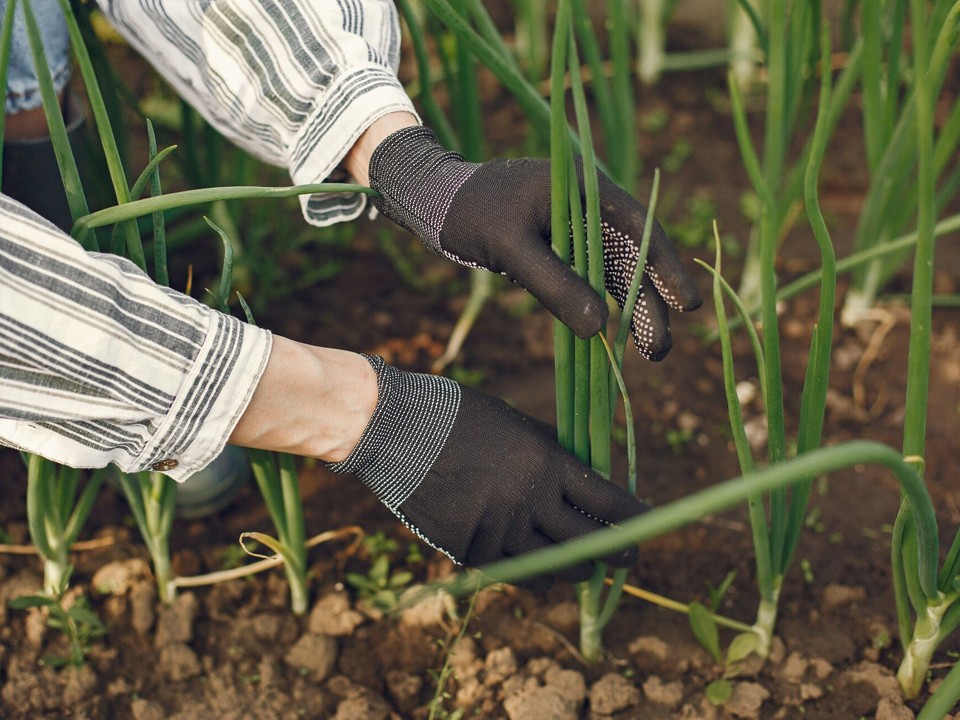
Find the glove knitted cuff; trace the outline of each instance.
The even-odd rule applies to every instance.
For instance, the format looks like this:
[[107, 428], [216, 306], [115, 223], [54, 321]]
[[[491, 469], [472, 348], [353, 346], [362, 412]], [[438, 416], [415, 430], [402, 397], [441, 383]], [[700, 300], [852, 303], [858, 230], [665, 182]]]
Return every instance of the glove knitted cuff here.
[[417, 488], [445, 446], [459, 410], [461, 395], [459, 385], [450, 379], [426, 374], [404, 372], [386, 364], [382, 358], [364, 355], [378, 375], [378, 400], [375, 410], [356, 447], [344, 461], [326, 464], [333, 472], [355, 474], [395, 513], [399, 513], [399, 507]]
[[370, 187], [380, 194], [372, 201], [381, 213], [418, 236], [437, 253], [447, 255], [440, 246], [440, 232], [454, 196], [467, 179], [479, 168], [479, 164], [466, 162], [460, 154], [446, 150], [440, 143], [435, 133], [427, 127], [416, 126], [401, 129], [391, 134], [378, 145], [371, 157], [369, 168]]

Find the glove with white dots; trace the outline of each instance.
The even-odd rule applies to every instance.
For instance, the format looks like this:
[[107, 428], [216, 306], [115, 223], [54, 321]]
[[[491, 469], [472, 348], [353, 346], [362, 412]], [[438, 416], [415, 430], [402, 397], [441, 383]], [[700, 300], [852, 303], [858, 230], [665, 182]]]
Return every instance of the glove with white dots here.
[[[458, 154], [444, 149], [433, 132], [426, 127], [409, 127], [393, 132], [376, 147], [369, 165], [370, 186], [380, 194], [373, 202], [384, 215], [414, 233], [433, 250], [461, 264], [501, 273], [521, 285], [580, 337], [589, 337], [602, 329], [608, 314], [604, 301], [551, 250], [551, 222], [550, 161], [546, 159], [497, 159], [481, 164], [467, 162]], [[698, 290], [660, 224], [655, 222], [645, 266], [645, 276], [631, 322], [638, 352], [652, 360], [661, 360], [672, 347], [668, 310], [691, 311], [702, 303]], [[598, 172], [606, 288], [622, 308], [633, 276], [647, 214], [643, 206], [603, 174]], [[578, 161], [581, 189], [583, 193], [582, 168]]]

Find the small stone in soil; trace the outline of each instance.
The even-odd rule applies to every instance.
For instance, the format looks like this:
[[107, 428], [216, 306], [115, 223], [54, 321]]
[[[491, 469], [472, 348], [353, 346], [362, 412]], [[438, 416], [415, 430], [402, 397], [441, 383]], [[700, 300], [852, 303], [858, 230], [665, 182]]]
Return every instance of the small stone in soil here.
[[823, 604], [824, 610], [829, 611], [843, 605], [858, 602], [865, 600], [867, 596], [866, 589], [861, 586], [848, 586], [836, 583], [831, 583], [824, 589], [823, 596]]
[[146, 635], [154, 625], [156, 614], [155, 610], [157, 593], [156, 584], [151, 580], [144, 580], [133, 585], [129, 596], [130, 618], [133, 629], [141, 636]]
[[510, 647], [505, 647], [493, 650], [487, 654], [484, 663], [486, 674], [486, 683], [490, 685], [502, 682], [517, 671], [517, 663], [515, 655], [513, 651]]
[[677, 707], [681, 702], [683, 698], [683, 685], [680, 680], [664, 683], [661, 678], [655, 675], [650, 675], [643, 683], [642, 687], [644, 694], [649, 701], [655, 704], [671, 708]]
[[311, 611], [308, 623], [309, 630], [314, 633], [322, 634], [334, 637], [350, 636], [363, 621], [365, 616], [351, 608], [349, 596], [344, 592], [332, 592], [319, 599]]
[[907, 707], [900, 698], [890, 698], [884, 697], [878, 703], [875, 720], [914, 720], [915, 714]]
[[628, 650], [631, 655], [644, 655], [659, 662], [663, 662], [667, 660], [669, 655], [669, 645], [662, 639], [655, 636], [640, 636], [633, 640], [628, 646]]
[[504, 702], [504, 707], [510, 720], [579, 720], [579, 713], [577, 708], [571, 707], [566, 699], [559, 695], [555, 689], [545, 686], [525, 687], [522, 691], [508, 697]]
[[197, 618], [199, 610], [199, 603], [194, 593], [183, 593], [177, 597], [171, 605], [162, 607], [157, 618], [157, 626], [155, 640], [156, 647], [161, 648], [168, 644], [179, 643], [188, 643], [192, 641], [194, 636], [194, 624]]
[[601, 715], [612, 715], [638, 705], [641, 698], [640, 691], [631, 681], [616, 673], [608, 673], [602, 677], [590, 688], [589, 699], [590, 707], [592, 712]]
[[316, 681], [320, 682], [328, 676], [333, 669], [337, 658], [337, 644], [335, 640], [328, 636], [311, 633], [307, 633], [300, 638], [290, 649], [284, 657], [285, 663], [299, 669], [303, 668], [312, 673]]
[[340, 702], [333, 720], [386, 720], [391, 712], [389, 705], [379, 696], [372, 693], [362, 693], [346, 698]]
[[109, 562], [98, 569], [94, 575], [91, 582], [94, 588], [101, 594], [123, 595], [136, 583], [150, 576], [149, 569], [146, 563], [141, 558], [131, 558], [126, 560]]
[[765, 700], [770, 697], [770, 693], [762, 684], [750, 682], [742, 682], [734, 684], [733, 694], [724, 707], [729, 714], [741, 718], [760, 718], [760, 710]]
[[146, 699], [138, 698], [131, 703], [131, 715], [134, 720], [164, 720], [167, 716], [162, 706], [158, 703]]
[[183, 643], [173, 643], [165, 646], [159, 651], [158, 671], [161, 676], [169, 680], [176, 682], [198, 676], [201, 672], [200, 662], [195, 652], [187, 645]]
[[386, 681], [388, 693], [394, 704], [399, 711], [406, 713], [413, 709], [419, 702], [420, 696], [424, 682], [423, 677], [402, 671], [394, 670], [387, 674]]

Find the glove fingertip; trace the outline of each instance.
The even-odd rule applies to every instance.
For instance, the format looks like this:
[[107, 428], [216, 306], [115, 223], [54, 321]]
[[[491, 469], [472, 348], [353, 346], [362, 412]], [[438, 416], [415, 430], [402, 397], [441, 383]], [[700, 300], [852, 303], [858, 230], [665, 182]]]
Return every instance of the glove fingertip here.
[[584, 302], [578, 307], [573, 307], [563, 312], [563, 316], [558, 316], [560, 320], [570, 328], [580, 339], [587, 339], [594, 336], [605, 327], [609, 312], [605, 302], [595, 293], [591, 292], [584, 297]]

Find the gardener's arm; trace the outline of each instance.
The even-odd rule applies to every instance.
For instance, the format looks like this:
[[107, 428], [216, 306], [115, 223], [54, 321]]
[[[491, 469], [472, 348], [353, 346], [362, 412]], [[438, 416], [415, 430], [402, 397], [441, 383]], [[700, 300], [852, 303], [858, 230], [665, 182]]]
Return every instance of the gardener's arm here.
[[102, 467], [112, 462], [127, 471], [158, 469], [182, 480], [218, 457], [252, 396], [272, 350], [270, 333], [218, 312], [180, 293], [158, 286], [130, 262], [116, 256], [85, 252], [72, 238], [21, 205], [0, 194], [0, 441], [74, 467]]
[[[356, 474], [416, 535], [462, 564], [478, 565], [542, 548], [617, 523], [646, 509], [637, 499], [588, 470], [557, 446], [551, 430], [498, 400], [444, 378], [399, 371], [376, 358], [296, 343], [240, 322], [173, 291], [159, 287], [126, 259], [83, 251], [76, 242], [26, 208], [0, 194], [0, 442], [76, 467], [101, 467], [112, 461], [128, 472], [152, 469], [182, 479], [203, 468], [227, 442], [321, 458], [336, 472]], [[612, 552], [606, 561], [625, 566], [635, 562], [635, 549]], [[591, 566], [582, 564], [559, 573], [571, 581], [589, 577]]]
[[[413, 106], [395, 75], [399, 59], [399, 23], [393, 4], [374, 0], [344, 3], [279, 0], [266, 6], [241, 0], [158, 0], [148, 5], [137, 0], [108, 0], [102, 5], [120, 29], [207, 119], [233, 140], [268, 162], [288, 167], [295, 183], [320, 182], [344, 161], [354, 178], [378, 191], [377, 207], [388, 217], [416, 234], [433, 250], [459, 263], [501, 273], [525, 287], [582, 338], [602, 330], [607, 316], [606, 302], [554, 255], [550, 246], [550, 164], [542, 159], [499, 159], [483, 164], [469, 163], [440, 145], [434, 133], [418, 126]], [[632, 320], [636, 348], [649, 359], [660, 360], [671, 348], [669, 312], [693, 310], [701, 303], [698, 291], [659, 224], [655, 226], [644, 272], [646, 277]], [[599, 177], [606, 288], [622, 307], [634, 274], [647, 211], [627, 193], [603, 176]], [[307, 221], [322, 225], [357, 216], [365, 206], [365, 194], [338, 196], [317, 195], [300, 199]]]
[[[238, 444], [322, 458], [334, 472], [357, 475], [403, 523], [422, 540], [462, 564], [477, 566], [536, 550], [595, 531], [647, 510], [644, 503], [585, 468], [555, 443], [553, 430], [496, 399], [442, 377], [400, 371], [377, 358], [299, 344], [277, 337], [264, 375], [230, 441]], [[584, 581], [593, 573], [590, 563], [582, 563], [557, 573], [570, 581]], [[605, 560], [620, 567], [636, 562], [636, 548], [613, 552]], [[531, 584], [545, 587], [545, 578]]]
[[[383, 0], [358, 0], [347, 3], [292, 0], [258, 3], [247, 0], [100, 0], [99, 6], [127, 40], [221, 133], [265, 162], [288, 169], [296, 184], [325, 182], [372, 123], [393, 112], [417, 115], [396, 74], [400, 57], [400, 23], [394, 4]], [[366, 206], [366, 194], [325, 194], [300, 198], [306, 221], [321, 226], [357, 217]]]

